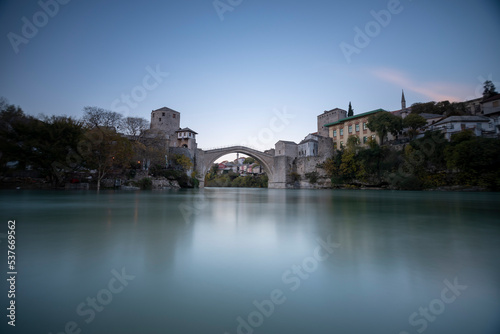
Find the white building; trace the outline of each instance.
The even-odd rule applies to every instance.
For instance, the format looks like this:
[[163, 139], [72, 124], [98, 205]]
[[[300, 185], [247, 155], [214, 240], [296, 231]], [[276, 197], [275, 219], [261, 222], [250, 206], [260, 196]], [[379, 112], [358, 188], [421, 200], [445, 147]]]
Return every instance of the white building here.
[[429, 125], [429, 130], [438, 130], [444, 133], [447, 140], [450, 140], [452, 135], [465, 130], [469, 130], [473, 131], [476, 136], [494, 136], [496, 131], [494, 122], [491, 118], [483, 116], [450, 116], [430, 126]]
[[318, 154], [318, 136], [315, 134], [309, 134], [308, 136], [298, 144], [298, 156], [300, 157], [304, 157], [317, 156]]

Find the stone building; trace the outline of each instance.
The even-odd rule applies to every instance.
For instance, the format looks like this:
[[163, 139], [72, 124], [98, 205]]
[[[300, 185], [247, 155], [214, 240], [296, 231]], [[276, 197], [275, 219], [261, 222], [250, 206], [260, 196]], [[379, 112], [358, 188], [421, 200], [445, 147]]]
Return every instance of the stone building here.
[[336, 122], [347, 117], [347, 111], [339, 108], [336, 108], [328, 111], [324, 111], [324, 113], [317, 116], [317, 126], [318, 134], [319, 136], [328, 137], [329, 133], [328, 128], [325, 127], [325, 124], [332, 123]]
[[301, 157], [309, 157], [318, 156], [318, 135], [316, 134], [309, 134], [307, 137], [298, 144], [298, 156]]
[[165, 107], [151, 111], [151, 123], [150, 128], [145, 135], [148, 138], [165, 143], [166, 151], [166, 160], [170, 160], [171, 157], [178, 154], [184, 155], [190, 158], [194, 164], [196, 163], [197, 149], [196, 137], [197, 133], [189, 128], [180, 128], [180, 119], [181, 113], [172, 109]]
[[173, 140], [176, 136], [176, 131], [180, 129], [180, 114], [181, 113], [166, 107], [158, 109], [151, 112], [151, 118], [150, 129], [160, 131], [167, 135], [168, 140]]
[[296, 143], [295, 142], [279, 140], [275, 145], [275, 156], [285, 156], [292, 157], [294, 158], [298, 156], [298, 147]]
[[195, 150], [197, 149], [196, 138], [197, 133], [189, 128], [184, 128], [176, 131], [176, 135], [177, 139], [173, 142], [173, 147], [178, 147], [187, 148], [191, 150]]

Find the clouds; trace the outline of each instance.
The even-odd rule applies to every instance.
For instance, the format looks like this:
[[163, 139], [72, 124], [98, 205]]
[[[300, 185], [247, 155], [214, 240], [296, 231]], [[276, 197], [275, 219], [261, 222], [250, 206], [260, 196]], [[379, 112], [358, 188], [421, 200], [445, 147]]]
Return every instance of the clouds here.
[[428, 99], [435, 101], [441, 101], [448, 100], [451, 102], [459, 102], [464, 100], [463, 97], [468, 95], [474, 88], [467, 85], [450, 82], [442, 82], [434, 81], [420, 82], [416, 80], [410, 75], [404, 72], [395, 69], [387, 68], [374, 68], [369, 71], [371, 75], [379, 79], [399, 86], [406, 91], [410, 91], [418, 94]]

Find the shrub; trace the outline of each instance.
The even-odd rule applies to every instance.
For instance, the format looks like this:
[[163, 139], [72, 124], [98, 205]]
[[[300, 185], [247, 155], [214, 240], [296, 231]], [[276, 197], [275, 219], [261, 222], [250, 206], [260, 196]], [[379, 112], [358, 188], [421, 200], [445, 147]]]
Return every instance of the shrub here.
[[137, 183], [140, 188], [144, 190], [152, 189], [152, 182], [151, 178], [146, 177], [138, 181]]
[[315, 170], [314, 172], [306, 173], [305, 175], [307, 179], [308, 179], [311, 184], [315, 184], [318, 181], [319, 175]]

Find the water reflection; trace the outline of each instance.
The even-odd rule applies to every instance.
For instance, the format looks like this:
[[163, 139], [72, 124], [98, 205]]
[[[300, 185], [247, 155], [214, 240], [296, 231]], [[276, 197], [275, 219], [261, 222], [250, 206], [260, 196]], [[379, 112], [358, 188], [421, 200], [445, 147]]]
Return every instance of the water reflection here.
[[[310, 191], [208, 188], [204, 190], [168, 192], [0, 192], [3, 215], [18, 220], [20, 277], [19, 311], [27, 321], [18, 323], [21, 331], [60, 332], [67, 321], [74, 319], [84, 332], [155, 333], [161, 331], [191, 333], [237, 333], [238, 317], [244, 318], [256, 310], [254, 303], [269, 299], [271, 291], [281, 290], [286, 301], [276, 306], [273, 315], [266, 318], [254, 333], [372, 333], [416, 333], [420, 327], [409, 324], [408, 317], [440, 296], [445, 281], [456, 279], [468, 289], [434, 321], [428, 323], [427, 333], [497, 333], [500, 326], [498, 319], [500, 270], [497, 264], [500, 255], [498, 194], [353, 191]], [[89, 325], [75, 311], [76, 305], [106, 287], [111, 270], [124, 268], [137, 278]], [[341, 246], [304, 278], [298, 269], [288, 276], [300, 281], [300, 288], [293, 290], [283, 275], [313, 256], [319, 240], [329, 236]]]

